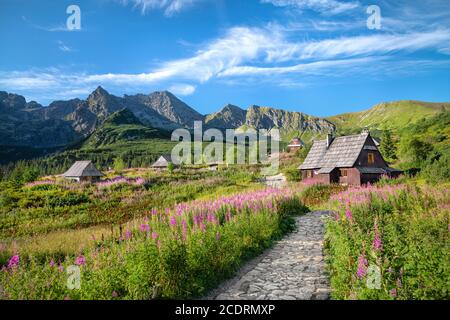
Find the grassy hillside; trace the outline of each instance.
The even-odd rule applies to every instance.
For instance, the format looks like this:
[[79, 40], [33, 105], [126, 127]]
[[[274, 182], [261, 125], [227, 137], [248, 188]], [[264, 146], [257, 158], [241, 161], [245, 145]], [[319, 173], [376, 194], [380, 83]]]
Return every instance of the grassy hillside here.
[[375, 130], [382, 130], [389, 129], [395, 131], [407, 127], [408, 125], [416, 123], [424, 118], [431, 117], [444, 110], [450, 110], [450, 103], [432, 103], [406, 100], [402, 101], [383, 103], [379, 104], [368, 110], [359, 112], [342, 114], [326, 118], [337, 126], [338, 132], [347, 133], [352, 133], [360, 131], [360, 128], [365, 127]]

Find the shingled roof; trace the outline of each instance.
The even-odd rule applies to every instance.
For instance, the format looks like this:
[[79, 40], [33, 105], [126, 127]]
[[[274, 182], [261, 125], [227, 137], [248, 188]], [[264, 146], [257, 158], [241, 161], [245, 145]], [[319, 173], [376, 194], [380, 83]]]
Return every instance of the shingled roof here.
[[159, 168], [163, 168], [167, 167], [170, 162], [172, 162], [172, 160], [171, 155], [161, 155], [158, 160], [152, 165], [152, 167]]
[[313, 169], [324, 168], [324, 170], [330, 172], [333, 168], [340, 167], [352, 167], [355, 163], [360, 153], [364, 146], [366, 140], [370, 133], [361, 133], [363, 134], [338, 137], [334, 138], [327, 150], [327, 140], [319, 140], [314, 142], [312, 147], [305, 160], [299, 169]]
[[87, 177], [100, 177], [104, 175], [95, 167], [95, 165], [91, 162], [93, 161], [76, 161], [70, 168], [68, 171], [63, 174], [63, 176], [68, 178]]

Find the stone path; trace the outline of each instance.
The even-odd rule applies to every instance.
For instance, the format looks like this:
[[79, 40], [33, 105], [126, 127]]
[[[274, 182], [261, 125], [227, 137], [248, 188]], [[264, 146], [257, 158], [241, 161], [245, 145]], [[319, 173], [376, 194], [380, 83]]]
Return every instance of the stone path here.
[[210, 293], [207, 299], [228, 300], [271, 300], [307, 300], [311, 299], [322, 300], [329, 299], [330, 295], [329, 280], [325, 270], [324, 257], [322, 252], [324, 227], [323, 218], [331, 213], [325, 211], [316, 211], [296, 218], [297, 229], [278, 242], [261, 256], [250, 262], [242, 268], [237, 276], [223, 284], [217, 289]]

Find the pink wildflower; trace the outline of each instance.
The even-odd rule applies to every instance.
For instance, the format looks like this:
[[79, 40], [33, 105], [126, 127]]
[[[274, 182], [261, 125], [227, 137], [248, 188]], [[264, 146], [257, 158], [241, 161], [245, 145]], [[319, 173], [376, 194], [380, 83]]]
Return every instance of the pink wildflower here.
[[147, 224], [141, 224], [140, 227], [140, 231], [142, 232], [146, 232], [150, 231], [150, 226]]
[[377, 233], [376, 232], [375, 237], [373, 243], [373, 247], [375, 250], [376, 251], [380, 251], [382, 248], [383, 247], [381, 238], [379, 234]]
[[158, 238], [158, 234], [155, 232], [153, 232], [152, 235], [152, 239], [157, 239]]
[[351, 222], [352, 222], [353, 217], [352, 213], [348, 208], [345, 213], [346, 218]]
[[114, 298], [118, 297], [118, 293], [115, 291], [112, 292], [112, 297]]
[[82, 255], [81, 255], [77, 257], [75, 261], [75, 264], [79, 266], [82, 266], [86, 264], [86, 260], [84, 256]]
[[391, 289], [389, 293], [390, 293], [391, 297], [397, 297], [397, 290], [398, 289], [395, 288]]
[[10, 269], [15, 267], [19, 265], [20, 259], [19, 255], [13, 255], [8, 262], [7, 268], [9, 268]]
[[171, 217], [170, 220], [170, 225], [172, 226], [176, 226], [177, 222], [176, 218], [175, 217]]
[[359, 256], [358, 260], [357, 277], [361, 279], [362, 278], [366, 276], [367, 272], [367, 268], [368, 262], [362, 254], [361, 256]]
[[56, 264], [54, 260], [52, 258], [51, 261], [49, 263], [50, 267], [54, 267]]

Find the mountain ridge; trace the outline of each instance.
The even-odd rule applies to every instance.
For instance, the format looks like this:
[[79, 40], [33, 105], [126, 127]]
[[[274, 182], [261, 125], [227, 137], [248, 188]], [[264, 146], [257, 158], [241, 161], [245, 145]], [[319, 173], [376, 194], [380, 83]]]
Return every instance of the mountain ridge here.
[[64, 147], [81, 141], [91, 136], [112, 114], [125, 109], [135, 117], [142, 126], [166, 130], [181, 128], [192, 129], [193, 121], [203, 121], [206, 128], [230, 129], [244, 129], [249, 128], [270, 130], [274, 128], [280, 129], [283, 139], [287, 140], [296, 135], [307, 141], [328, 133], [347, 133], [356, 132], [365, 126], [375, 130], [394, 129], [433, 115], [442, 110], [450, 110], [450, 103], [431, 103], [413, 100], [405, 100], [380, 103], [366, 110], [322, 118], [295, 111], [287, 111], [282, 109], [252, 105], [246, 110], [229, 103], [216, 112], [206, 115], [201, 114], [168, 91], [158, 91], [147, 95], [143, 94], [127, 95], [120, 97], [111, 94], [99, 85], [86, 99], [55, 100], [45, 107], [34, 101], [27, 102], [24, 97], [16, 94], [0, 91], [0, 130], [0, 145], [23, 146], [42, 148]]

